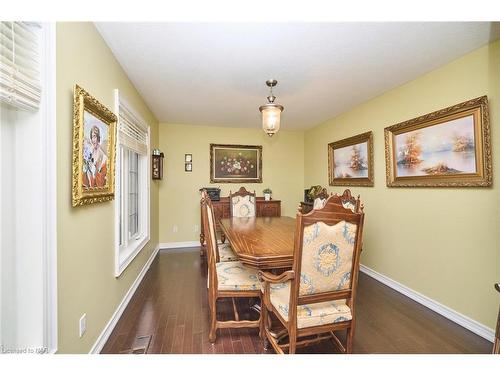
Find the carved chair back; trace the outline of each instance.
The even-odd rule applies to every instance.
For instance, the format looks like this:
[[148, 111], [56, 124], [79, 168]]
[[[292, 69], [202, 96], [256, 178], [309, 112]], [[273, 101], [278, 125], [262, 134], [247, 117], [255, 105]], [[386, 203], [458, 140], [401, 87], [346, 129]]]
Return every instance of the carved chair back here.
[[307, 214], [297, 213], [293, 271], [296, 276], [292, 282], [290, 298], [290, 323], [296, 325], [297, 315], [297, 306], [313, 303], [340, 300], [345, 300], [353, 315], [355, 302], [364, 219], [364, 214], [361, 209], [359, 213], [343, 207], [339, 196], [333, 195], [328, 198], [324, 207], [318, 210], [314, 210]]
[[230, 202], [230, 212], [232, 217], [256, 217], [256, 196], [255, 191], [252, 193], [248, 191], [242, 186], [238, 191], [233, 194], [230, 192], [229, 196]]
[[216, 269], [216, 263], [219, 262], [219, 258], [215, 228], [215, 217], [212, 203], [207, 192], [203, 189], [202, 194], [201, 202], [204, 232], [206, 236], [207, 255], [208, 271], [208, 286], [214, 286], [216, 290], [218, 283]]
[[350, 189], [346, 189], [343, 193], [343, 194], [339, 196], [341, 204], [345, 208], [351, 209], [354, 212], [358, 212], [362, 211], [363, 207], [363, 205], [361, 202], [359, 195], [356, 197], [352, 196]]
[[313, 205], [313, 209], [319, 209], [323, 208], [329, 195], [326, 189], [324, 188], [312, 197], [314, 198]]

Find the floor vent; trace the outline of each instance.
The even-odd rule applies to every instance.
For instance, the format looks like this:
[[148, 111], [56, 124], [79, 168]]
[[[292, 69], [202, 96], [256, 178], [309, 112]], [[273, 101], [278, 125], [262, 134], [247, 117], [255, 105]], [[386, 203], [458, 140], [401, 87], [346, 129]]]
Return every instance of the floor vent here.
[[136, 337], [132, 346], [132, 348], [125, 350], [120, 352], [120, 354], [146, 354], [148, 350], [151, 340], [152, 335], [148, 335], [146, 336], [142, 336]]

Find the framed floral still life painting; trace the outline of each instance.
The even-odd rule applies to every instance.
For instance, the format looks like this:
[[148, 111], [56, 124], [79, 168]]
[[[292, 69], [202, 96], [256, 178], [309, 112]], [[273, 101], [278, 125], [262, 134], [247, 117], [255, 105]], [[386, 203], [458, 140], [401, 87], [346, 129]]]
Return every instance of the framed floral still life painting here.
[[262, 183], [262, 146], [233, 145], [215, 144], [210, 144], [210, 183]]
[[111, 200], [114, 196], [115, 141], [117, 118], [113, 113], [77, 84], [74, 88], [73, 127], [73, 152], [72, 175], [72, 205], [76, 206]]
[[341, 186], [373, 186], [373, 136], [371, 131], [328, 144], [328, 162], [329, 184]]
[[388, 187], [457, 187], [492, 186], [492, 171], [490, 133], [487, 96], [483, 96], [410, 120], [385, 128], [386, 178]]

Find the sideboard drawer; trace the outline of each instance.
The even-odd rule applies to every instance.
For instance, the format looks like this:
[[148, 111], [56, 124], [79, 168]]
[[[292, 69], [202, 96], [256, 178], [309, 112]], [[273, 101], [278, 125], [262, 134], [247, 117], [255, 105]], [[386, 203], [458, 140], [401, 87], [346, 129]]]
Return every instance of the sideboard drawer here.
[[260, 202], [260, 205], [258, 205], [258, 210], [257, 215], [263, 217], [277, 217], [281, 216], [280, 207], [280, 202], [266, 201], [268, 202]]

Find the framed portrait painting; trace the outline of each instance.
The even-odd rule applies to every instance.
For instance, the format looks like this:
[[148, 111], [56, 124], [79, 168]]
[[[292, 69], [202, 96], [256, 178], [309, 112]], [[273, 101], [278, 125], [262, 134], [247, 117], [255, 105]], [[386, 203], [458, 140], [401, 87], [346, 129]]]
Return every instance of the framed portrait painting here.
[[77, 84], [74, 88], [73, 119], [73, 152], [72, 175], [72, 205], [76, 206], [111, 200], [114, 196], [115, 158], [115, 139], [117, 119], [113, 113]]
[[210, 182], [213, 183], [262, 183], [262, 146], [238, 145], [210, 144]]
[[372, 132], [367, 132], [328, 144], [328, 162], [329, 184], [341, 186], [373, 186], [373, 136]]
[[385, 128], [386, 178], [388, 187], [457, 187], [492, 186], [492, 168], [489, 118], [487, 97], [483, 96]]

